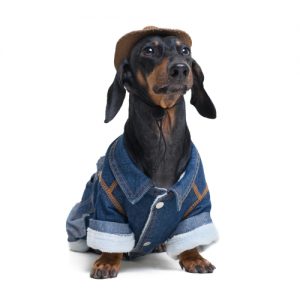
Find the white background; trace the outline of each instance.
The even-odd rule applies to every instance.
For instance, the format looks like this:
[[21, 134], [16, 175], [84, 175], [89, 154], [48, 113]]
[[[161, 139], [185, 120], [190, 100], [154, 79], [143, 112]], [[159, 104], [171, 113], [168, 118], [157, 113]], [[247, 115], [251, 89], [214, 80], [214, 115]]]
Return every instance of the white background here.
[[[299, 133], [300, 17], [296, 1], [213, 1], [55, 1], [0, 1], [0, 117], [1, 143], [0, 170], [1, 174], [0, 203], [1, 252], [0, 261], [1, 282], [0, 299], [136, 299], [180, 299], [272, 299], [299, 299], [299, 233], [300, 229], [299, 156]], [[107, 90], [114, 77], [113, 57], [116, 40], [128, 32], [149, 25], [186, 30], [193, 38], [193, 55], [202, 67], [206, 77], [205, 86], [217, 109], [218, 119], [210, 120], [200, 117], [192, 106], [187, 103], [187, 118], [192, 137], [201, 154], [213, 202], [212, 216], [220, 234], [220, 241], [203, 254], [218, 267], [213, 275], [188, 274], [181, 271], [177, 263], [164, 254], [148, 256], [135, 262], [125, 263], [117, 279], [100, 281], [89, 279], [89, 269], [96, 255], [69, 252], [66, 241], [65, 220], [71, 208], [81, 197], [85, 184], [95, 170], [95, 164], [112, 140], [122, 133], [127, 114], [127, 100], [117, 116], [110, 124], [103, 124]]]

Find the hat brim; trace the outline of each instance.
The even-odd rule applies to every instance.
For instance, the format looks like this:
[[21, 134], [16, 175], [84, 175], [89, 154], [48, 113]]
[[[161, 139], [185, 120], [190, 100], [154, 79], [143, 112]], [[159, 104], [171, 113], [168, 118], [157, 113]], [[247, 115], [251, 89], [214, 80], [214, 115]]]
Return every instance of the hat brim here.
[[129, 58], [131, 50], [138, 41], [143, 38], [147, 36], [152, 35], [166, 36], [170, 35], [178, 37], [181, 41], [189, 47], [193, 46], [192, 45], [192, 41], [190, 36], [186, 32], [179, 30], [175, 29], [153, 28], [147, 28], [137, 31], [133, 31], [125, 35], [118, 40], [116, 47], [114, 61], [115, 68], [118, 69], [118, 68], [124, 59]]

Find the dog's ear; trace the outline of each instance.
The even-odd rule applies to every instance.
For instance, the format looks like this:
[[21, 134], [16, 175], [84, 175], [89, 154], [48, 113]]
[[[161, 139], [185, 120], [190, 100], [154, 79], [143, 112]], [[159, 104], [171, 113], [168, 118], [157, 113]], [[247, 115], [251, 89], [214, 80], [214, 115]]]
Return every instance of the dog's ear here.
[[126, 93], [126, 89], [123, 87], [126, 86], [127, 88], [127, 80], [130, 75], [129, 65], [127, 60], [125, 60], [119, 67], [116, 74], [115, 78], [108, 90], [107, 96], [107, 100], [105, 116], [105, 121], [103, 122], [107, 123], [111, 121], [116, 115], [120, 109], [123, 103]]
[[214, 105], [210, 98], [206, 92], [203, 86], [204, 76], [202, 71], [200, 67], [194, 59], [192, 65], [193, 77], [193, 81], [192, 94], [190, 103], [195, 106], [195, 107], [200, 114], [204, 117], [212, 119], [216, 118], [216, 110]]

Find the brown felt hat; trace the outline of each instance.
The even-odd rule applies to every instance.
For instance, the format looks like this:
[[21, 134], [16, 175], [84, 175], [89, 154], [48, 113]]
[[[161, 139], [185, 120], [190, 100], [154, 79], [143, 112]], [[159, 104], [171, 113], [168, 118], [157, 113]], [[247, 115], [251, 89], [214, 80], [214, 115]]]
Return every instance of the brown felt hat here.
[[192, 43], [191, 37], [185, 32], [180, 30], [174, 29], [170, 29], [160, 28], [153, 26], [146, 26], [143, 30], [133, 31], [125, 35], [119, 39], [116, 45], [115, 55], [114, 62], [115, 67], [117, 70], [124, 59], [129, 58], [130, 53], [135, 44], [141, 39], [147, 36], [152, 35], [156, 35], [165, 36], [170, 35], [178, 37], [180, 40], [188, 46], [191, 47]]

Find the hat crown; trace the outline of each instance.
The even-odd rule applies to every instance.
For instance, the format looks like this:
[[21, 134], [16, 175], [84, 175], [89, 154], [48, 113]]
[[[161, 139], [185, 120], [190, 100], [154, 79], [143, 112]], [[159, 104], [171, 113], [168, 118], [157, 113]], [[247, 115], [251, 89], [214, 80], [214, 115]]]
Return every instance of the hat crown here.
[[159, 28], [155, 26], [154, 26], [147, 26], [142, 29], [144, 30], [155, 30]]

